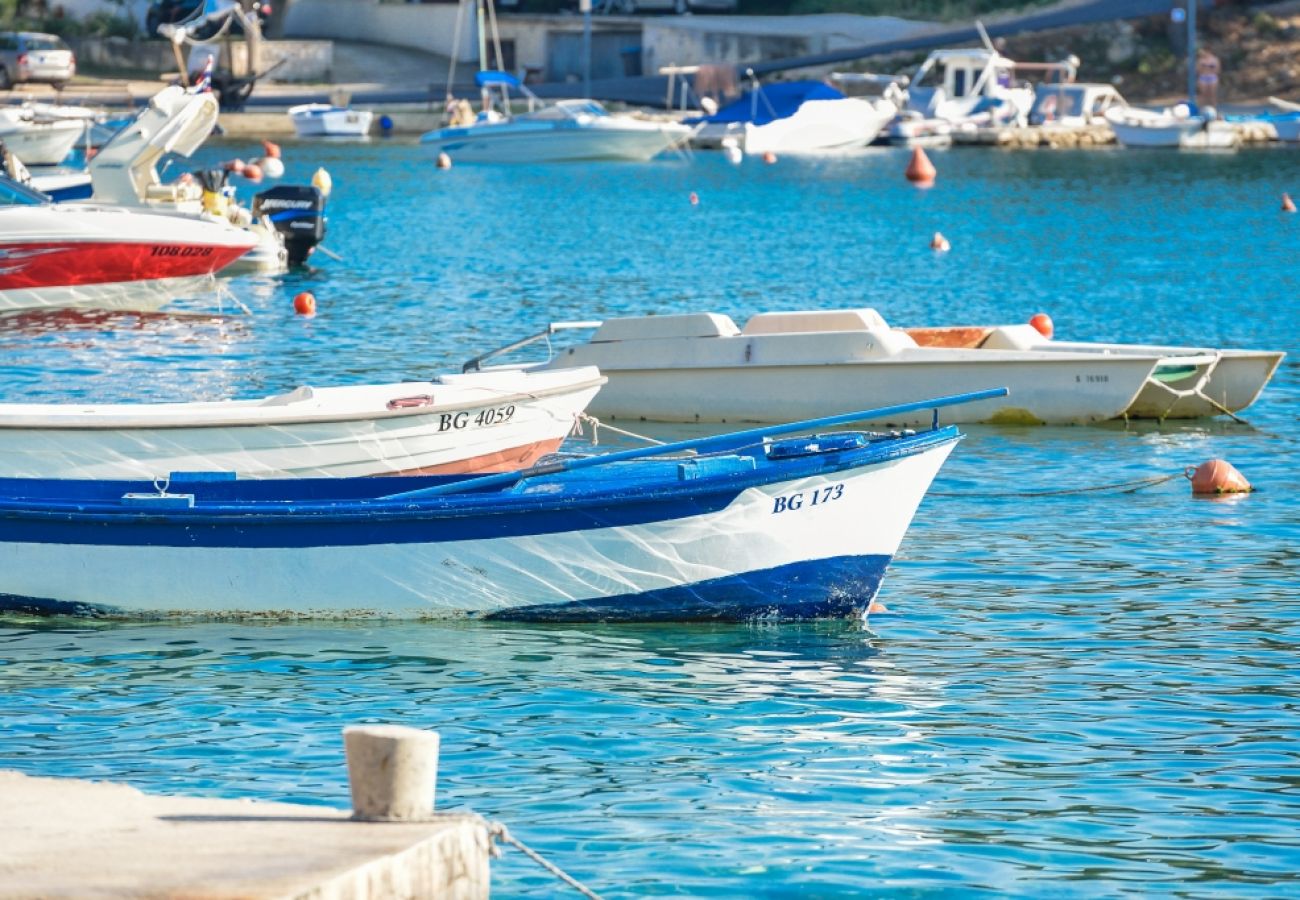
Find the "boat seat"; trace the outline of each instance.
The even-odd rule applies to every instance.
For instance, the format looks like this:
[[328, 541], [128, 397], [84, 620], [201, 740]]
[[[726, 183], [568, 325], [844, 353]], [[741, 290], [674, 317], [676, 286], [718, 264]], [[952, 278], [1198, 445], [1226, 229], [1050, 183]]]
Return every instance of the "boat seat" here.
[[1030, 324], [999, 326], [993, 329], [980, 346], [981, 349], [1000, 350], [1030, 350], [1042, 347], [1050, 343], [1049, 339], [1045, 337]]
[[590, 340], [592, 344], [617, 341], [709, 337], [731, 337], [740, 333], [732, 320], [725, 315], [710, 313], [615, 318], [605, 320]]
[[171, 203], [201, 198], [201, 188], [197, 185], [177, 183], [159, 183], [147, 185], [144, 198], [148, 201], [162, 201]]
[[884, 320], [873, 308], [862, 308], [846, 310], [824, 310], [764, 313], [756, 315], [748, 320], [741, 333], [747, 335], [824, 332], [887, 330], [888, 326]]
[[900, 329], [912, 338], [918, 346], [951, 349], [979, 349], [994, 330], [992, 327], [966, 326], [949, 326]]

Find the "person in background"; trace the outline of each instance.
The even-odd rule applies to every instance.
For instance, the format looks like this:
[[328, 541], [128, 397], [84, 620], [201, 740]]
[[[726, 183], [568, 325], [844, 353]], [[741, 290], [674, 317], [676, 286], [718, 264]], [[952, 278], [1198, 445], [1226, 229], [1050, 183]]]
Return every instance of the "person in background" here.
[[1220, 59], [1207, 49], [1203, 48], [1198, 53], [1196, 62], [1197, 84], [1197, 105], [1203, 109], [1207, 107], [1213, 107], [1217, 109], [1218, 103], [1217, 93], [1221, 69]]

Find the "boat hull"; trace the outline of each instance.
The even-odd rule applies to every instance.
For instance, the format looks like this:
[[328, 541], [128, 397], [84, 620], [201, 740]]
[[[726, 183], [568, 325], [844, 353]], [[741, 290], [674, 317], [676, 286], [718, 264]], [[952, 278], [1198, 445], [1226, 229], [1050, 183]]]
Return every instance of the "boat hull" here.
[[775, 119], [763, 125], [745, 123], [743, 150], [750, 154], [791, 154], [825, 152], [866, 147], [876, 138], [897, 112], [893, 104], [874, 105], [856, 97], [832, 100], [809, 100], [800, 105], [793, 115]]
[[[602, 358], [602, 371], [610, 381], [592, 403], [591, 413], [608, 418], [676, 422], [783, 422], [853, 411], [868, 406], [909, 402], [955, 391], [1008, 386], [1009, 396], [944, 410], [943, 421], [961, 423], [1026, 424], [1088, 424], [1121, 416], [1136, 397], [1155, 364], [1155, 359], [1045, 359], [1008, 363], [879, 362], [644, 369], [621, 368], [615, 360]], [[923, 410], [872, 423], [880, 425], [927, 425], [931, 417]], [[579, 358], [587, 364], [596, 354], [582, 354]]]
[[47, 123], [25, 123], [16, 128], [0, 131], [0, 138], [7, 149], [27, 166], [54, 165], [61, 164], [77, 144], [86, 129], [83, 122], [59, 121]]
[[225, 224], [192, 218], [156, 215], [118, 208], [68, 205], [35, 205], [0, 208], [0, 310], [64, 306], [151, 310], [159, 307], [171, 291], [183, 291], [235, 261], [255, 244], [252, 235]]
[[0, 477], [101, 479], [166, 478], [173, 472], [228, 471], [252, 478], [337, 477], [404, 474], [459, 474], [516, 470], [557, 449], [603, 381], [596, 371], [577, 369], [561, 372], [506, 376], [450, 376], [451, 383], [422, 382], [298, 391], [264, 400], [171, 404], [78, 405], [74, 404], [0, 404]]
[[1233, 149], [1240, 145], [1240, 131], [1229, 122], [1196, 118], [1182, 118], [1126, 108], [1112, 111], [1107, 120], [1121, 146], [1136, 148], [1221, 149]]
[[568, 121], [532, 123], [508, 122], [444, 129], [426, 134], [420, 142], [434, 152], [445, 152], [456, 162], [483, 163], [538, 163], [595, 160], [617, 160], [646, 161], [687, 140], [691, 129], [672, 123], [634, 121], [610, 123], [602, 119], [595, 124], [584, 125]]
[[[122, 615], [227, 615], [412, 618], [474, 616], [550, 621], [796, 618], [860, 615], [866, 610], [927, 488], [958, 438], [951, 428], [890, 440], [891, 449], [868, 448], [790, 462], [791, 477], [750, 475], [750, 483], [722, 480], [693, 491], [684, 485], [647, 495], [609, 494], [584, 503], [533, 502], [529, 509], [437, 512], [426, 503], [384, 513], [244, 516], [237, 521], [198, 512], [102, 515], [84, 510], [65, 516], [21, 510], [21, 501], [0, 501], [0, 607], [37, 612], [93, 612]], [[7, 481], [3, 495], [11, 498], [23, 488]]]

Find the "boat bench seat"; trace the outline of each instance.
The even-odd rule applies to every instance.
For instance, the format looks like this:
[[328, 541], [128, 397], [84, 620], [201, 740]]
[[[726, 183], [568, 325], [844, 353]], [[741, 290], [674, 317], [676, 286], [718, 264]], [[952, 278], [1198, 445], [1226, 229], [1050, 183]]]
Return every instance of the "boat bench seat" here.
[[740, 333], [734, 323], [728, 316], [711, 313], [629, 317], [606, 319], [591, 339], [591, 344], [616, 341], [708, 337], [731, 337]]
[[888, 324], [872, 307], [846, 310], [823, 310], [763, 313], [751, 317], [746, 323], [741, 333], [747, 335], [824, 332], [888, 330]]

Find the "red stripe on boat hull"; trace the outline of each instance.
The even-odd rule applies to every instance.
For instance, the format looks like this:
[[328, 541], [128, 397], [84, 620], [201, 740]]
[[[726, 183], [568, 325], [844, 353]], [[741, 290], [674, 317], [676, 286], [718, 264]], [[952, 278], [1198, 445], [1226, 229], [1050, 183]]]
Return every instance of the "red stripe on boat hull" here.
[[55, 287], [71, 287], [98, 284], [191, 277], [213, 274], [245, 254], [252, 247], [251, 238], [249, 245], [197, 244], [127, 241], [70, 243], [66, 242], [43, 242], [0, 244], [0, 291]]
[[531, 465], [543, 456], [558, 449], [564, 438], [555, 438], [438, 465], [404, 470], [387, 474], [396, 475], [433, 475], [476, 474], [514, 471]]

